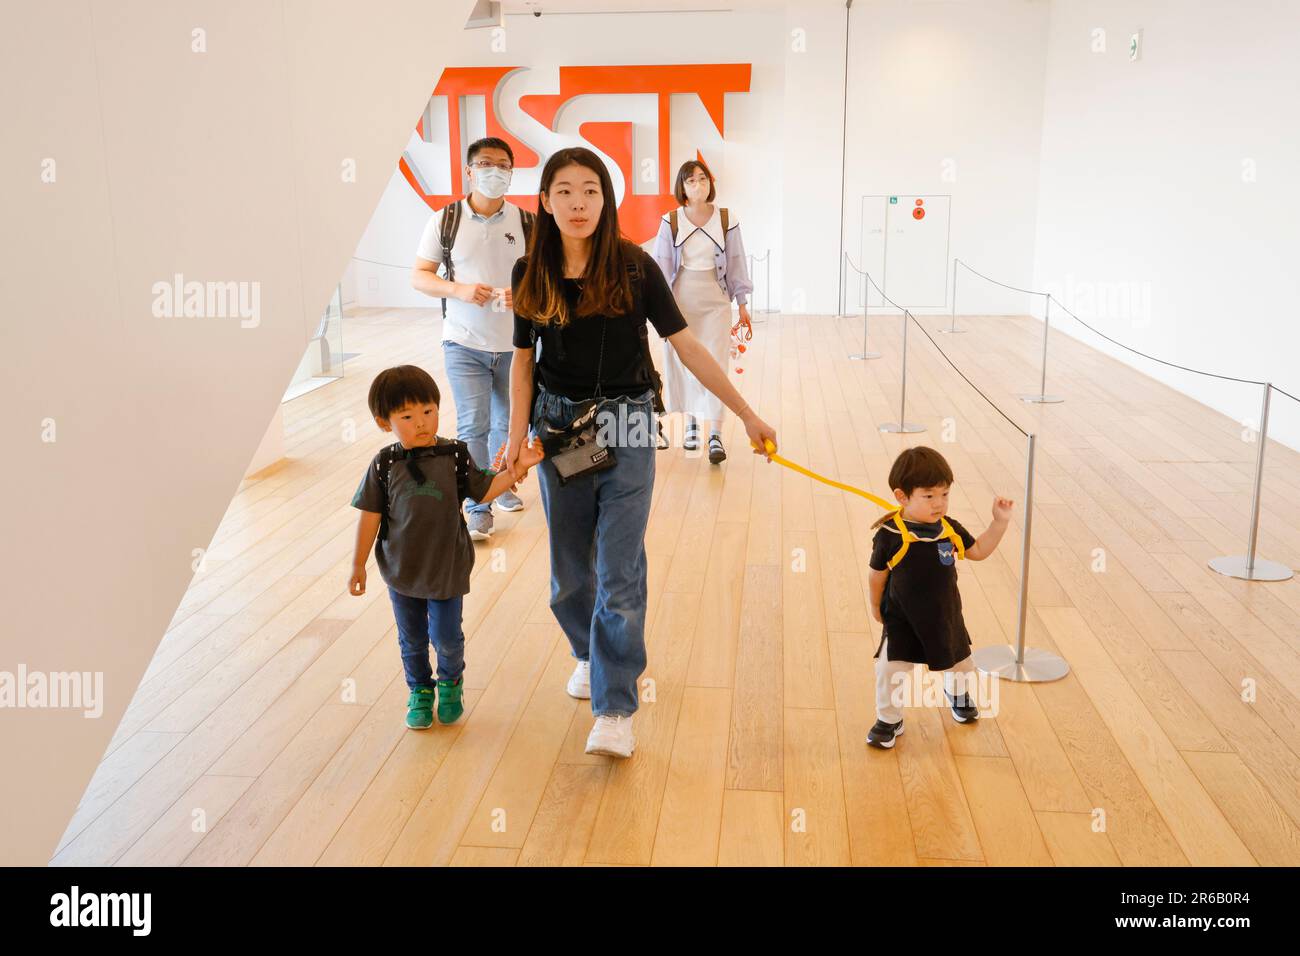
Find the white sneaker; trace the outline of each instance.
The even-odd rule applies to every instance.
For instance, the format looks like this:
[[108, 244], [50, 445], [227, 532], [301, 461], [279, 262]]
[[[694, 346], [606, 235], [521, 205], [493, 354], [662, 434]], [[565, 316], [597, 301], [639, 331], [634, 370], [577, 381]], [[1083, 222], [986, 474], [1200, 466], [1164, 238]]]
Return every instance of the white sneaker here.
[[570, 696], [580, 699], [590, 699], [591, 695], [590, 684], [590, 661], [577, 661], [575, 668], [566, 685], [566, 691]]
[[585, 750], [589, 754], [600, 754], [624, 758], [631, 757], [635, 745], [631, 716], [600, 715], [596, 717], [594, 725], [589, 735]]

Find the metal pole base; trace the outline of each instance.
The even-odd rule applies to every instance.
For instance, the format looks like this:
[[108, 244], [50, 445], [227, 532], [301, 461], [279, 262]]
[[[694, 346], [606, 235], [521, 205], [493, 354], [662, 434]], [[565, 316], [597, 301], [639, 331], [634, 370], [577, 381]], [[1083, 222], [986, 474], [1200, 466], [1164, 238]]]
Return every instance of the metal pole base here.
[[898, 423], [890, 422], [879, 425], [879, 431], [887, 433], [914, 433], [926, 431], [926, 426], [915, 423], [908, 422]]
[[961, 334], [970, 330], [959, 328], [941, 328], [937, 330], [944, 334]]
[[973, 663], [979, 671], [1016, 682], [1045, 682], [1060, 679], [1069, 673], [1069, 665], [1064, 659], [1053, 653], [1040, 649], [1028, 647], [1024, 649], [1024, 661], [1016, 661], [1016, 649], [1008, 644], [975, 649], [972, 654]]
[[1211, 559], [1208, 563], [1212, 569], [1223, 575], [1246, 580], [1269, 581], [1282, 581], [1290, 579], [1293, 575], [1292, 569], [1286, 565], [1256, 557], [1253, 568], [1247, 569], [1247, 556], [1222, 556]]
[[865, 353], [852, 354], [848, 356], [850, 360], [858, 361], [863, 360], [877, 359], [881, 357], [881, 354], [876, 352], [869, 352]]
[[1029, 403], [1060, 403], [1065, 400], [1059, 396], [1038, 394], [1036, 395], [1019, 395], [1018, 398], [1023, 401]]

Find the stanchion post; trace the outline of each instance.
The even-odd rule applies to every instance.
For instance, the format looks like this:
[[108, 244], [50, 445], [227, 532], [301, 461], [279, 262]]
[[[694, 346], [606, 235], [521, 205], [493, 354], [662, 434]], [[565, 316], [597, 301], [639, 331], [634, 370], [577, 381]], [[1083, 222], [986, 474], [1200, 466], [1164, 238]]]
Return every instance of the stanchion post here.
[[881, 358], [880, 353], [870, 351], [868, 344], [868, 320], [869, 290], [867, 273], [863, 273], [863, 295], [862, 299], [863, 317], [863, 349], [861, 353], [849, 355], [850, 360], [867, 360]]
[[1246, 556], [1224, 556], [1213, 558], [1208, 562], [1210, 567], [1220, 574], [1246, 580], [1269, 581], [1289, 580], [1293, 575], [1291, 568], [1281, 563], [1258, 558], [1256, 553], [1262, 489], [1263, 469], [1270, 405], [1271, 383], [1265, 383], [1259, 426], [1256, 438], [1258, 442]]
[[1027, 437], [1027, 457], [1018, 618], [1017, 642], [1014, 648], [1009, 645], [988, 646], [975, 650], [972, 655], [973, 662], [978, 670], [1005, 679], [1021, 682], [1041, 682], [1059, 679], [1068, 673], [1069, 665], [1063, 658], [1049, 651], [1025, 647], [1027, 624], [1028, 600], [1028, 580], [1030, 565], [1035, 463], [1036, 435], [1031, 432]]
[[952, 286], [952, 310], [951, 327], [948, 329], [938, 329], [940, 333], [953, 334], [963, 333], [967, 330], [957, 328], [955, 323], [957, 299], [957, 269], [958, 261], [955, 256], [953, 261]]
[[904, 308], [902, 317], [903, 325], [902, 348], [902, 366], [900, 397], [900, 416], [898, 422], [888, 422], [879, 426], [880, 432], [893, 433], [918, 433], [926, 430], [925, 426], [917, 423], [906, 422], [905, 414], [906, 380], [907, 358], [907, 343], [910, 312]]
[[771, 314], [779, 312], [780, 310], [772, 307], [771, 292], [771, 249], [769, 248], [764, 256], [765, 268], [765, 308], [757, 311], [763, 314]]
[[1019, 395], [1020, 399], [1025, 402], [1042, 404], [1051, 403], [1059, 403], [1064, 401], [1063, 397], [1046, 394], [1045, 390], [1048, 338], [1050, 330], [1050, 313], [1051, 293], [1042, 293], [1045, 297], [1044, 327], [1041, 363], [1041, 369], [1040, 392], [1034, 395]]

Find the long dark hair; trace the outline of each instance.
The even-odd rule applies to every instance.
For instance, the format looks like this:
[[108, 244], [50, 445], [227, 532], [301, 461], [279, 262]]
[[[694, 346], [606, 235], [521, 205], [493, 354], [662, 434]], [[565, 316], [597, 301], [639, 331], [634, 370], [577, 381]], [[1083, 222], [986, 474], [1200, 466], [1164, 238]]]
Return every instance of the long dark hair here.
[[603, 203], [597, 227], [592, 237], [591, 253], [583, 277], [582, 290], [576, 305], [576, 318], [600, 315], [624, 315], [633, 309], [633, 298], [626, 265], [632, 244], [621, 236], [612, 180], [603, 162], [590, 150], [580, 146], [559, 150], [549, 158], [542, 173], [536, 219], [527, 253], [525, 271], [513, 298], [514, 310], [520, 317], [542, 325], [551, 324], [562, 327], [572, 319], [563, 290], [564, 260], [562, 237], [553, 215], [546, 210], [539, 197], [548, 193], [557, 172], [567, 166], [577, 165], [597, 173], [603, 197]]

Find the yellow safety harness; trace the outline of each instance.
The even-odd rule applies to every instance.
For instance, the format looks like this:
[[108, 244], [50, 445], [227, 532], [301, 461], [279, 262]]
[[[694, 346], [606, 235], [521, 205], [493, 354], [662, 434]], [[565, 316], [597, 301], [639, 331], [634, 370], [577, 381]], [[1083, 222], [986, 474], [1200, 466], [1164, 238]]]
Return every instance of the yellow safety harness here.
[[769, 439], [765, 444], [768, 455], [772, 461], [815, 480], [862, 497], [885, 509], [893, 511], [891, 518], [901, 536], [902, 546], [886, 565], [891, 571], [905, 556], [911, 543], [935, 541], [946, 538], [953, 542], [957, 559], [964, 559], [964, 546], [960, 536], [942, 515], [940, 519], [942, 533], [934, 538], [921, 538], [908, 528], [901, 516], [901, 510], [895, 504], [861, 489], [827, 478], [774, 453], [775, 447]]

